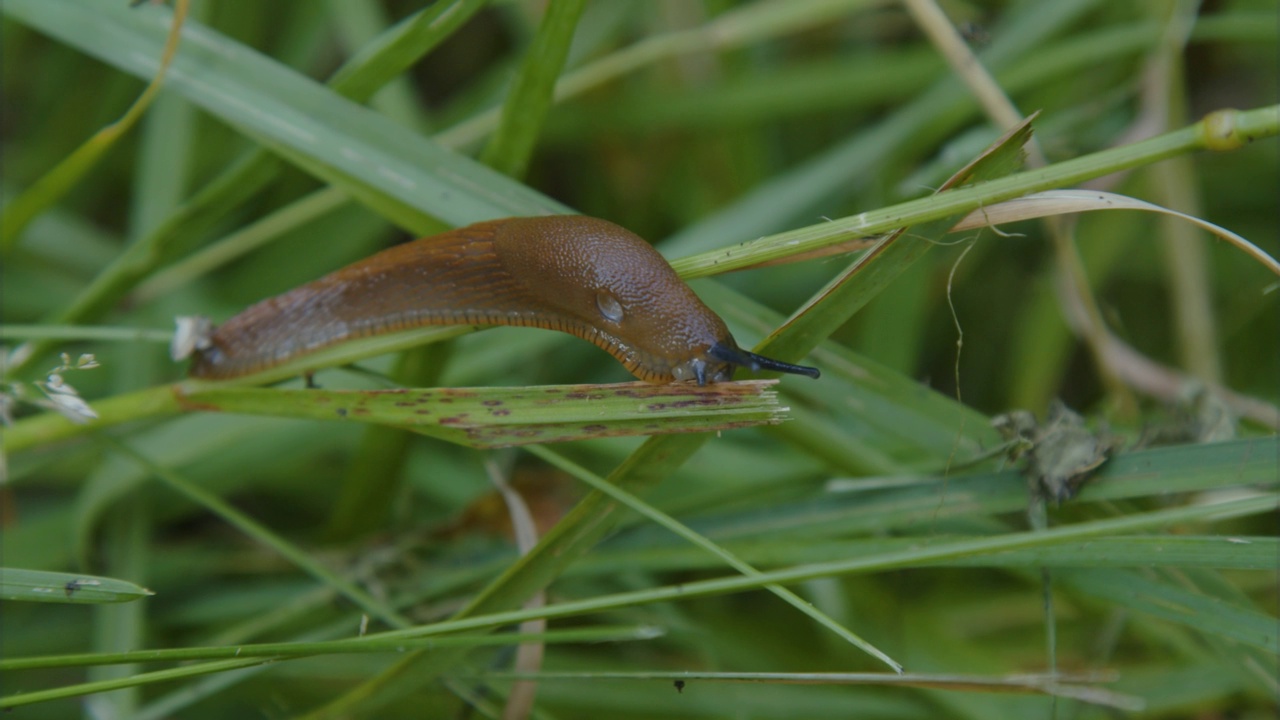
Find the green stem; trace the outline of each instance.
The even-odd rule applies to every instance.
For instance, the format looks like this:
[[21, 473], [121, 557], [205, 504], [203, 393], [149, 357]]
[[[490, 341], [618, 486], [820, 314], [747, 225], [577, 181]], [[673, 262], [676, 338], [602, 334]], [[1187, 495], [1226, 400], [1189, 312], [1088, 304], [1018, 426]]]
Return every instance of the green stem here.
[[6, 671], [127, 664], [136, 663], [245, 658], [308, 657], [323, 655], [376, 653], [451, 647], [505, 646], [533, 642], [552, 644], [609, 642], [653, 638], [659, 631], [647, 626], [627, 627], [614, 626], [550, 631], [543, 633], [514, 633], [471, 635], [461, 635], [417, 641], [407, 641], [402, 638], [383, 638], [378, 635], [329, 641], [261, 643], [216, 647], [199, 647], [128, 651], [111, 653], [88, 653], [0, 659], [0, 670]]
[[21, 694], [0, 698], [0, 708], [9, 708], [53, 700], [121, 689], [170, 680], [177, 680], [202, 675], [227, 671], [272, 662], [270, 657], [238, 660], [225, 660], [134, 675], [129, 677], [70, 685], [47, 690]]
[[728, 248], [687, 257], [672, 262], [673, 267], [686, 279], [720, 274], [861, 238], [872, 237], [903, 227], [968, 213], [985, 206], [1035, 192], [1072, 186], [1097, 177], [1149, 164], [1198, 150], [1224, 151], [1237, 149], [1252, 141], [1280, 134], [1280, 105], [1245, 111], [1223, 110], [1212, 113], [1196, 124], [1140, 142], [1107, 150], [983, 183], [759, 239]]

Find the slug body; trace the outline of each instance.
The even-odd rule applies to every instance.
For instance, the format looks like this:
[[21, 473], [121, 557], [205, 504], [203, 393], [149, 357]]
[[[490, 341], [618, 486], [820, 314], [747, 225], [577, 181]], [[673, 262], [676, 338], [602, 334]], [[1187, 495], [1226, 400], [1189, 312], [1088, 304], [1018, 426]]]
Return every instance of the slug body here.
[[550, 216], [489, 221], [395, 246], [286, 293], [255, 304], [214, 330], [208, 347], [198, 352], [190, 373], [198, 378], [228, 379], [261, 371], [342, 341], [428, 325], [500, 325], [533, 326], [572, 333], [605, 349], [641, 380], [658, 383], [695, 379], [700, 384], [731, 379], [735, 364], [817, 376], [817, 371], [770, 360], [739, 349], [721, 318], [707, 308], [655, 250], [638, 236], [610, 222], [583, 216]]

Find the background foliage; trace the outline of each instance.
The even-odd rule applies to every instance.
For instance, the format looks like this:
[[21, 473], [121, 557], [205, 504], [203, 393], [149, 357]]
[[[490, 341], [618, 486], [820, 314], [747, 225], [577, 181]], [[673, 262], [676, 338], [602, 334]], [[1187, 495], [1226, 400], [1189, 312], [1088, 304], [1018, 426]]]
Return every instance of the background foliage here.
[[[826, 374], [816, 383], [789, 377], [780, 385], [791, 422], [709, 438], [589, 440], [544, 450], [483, 452], [355, 424], [209, 414], [156, 418], [12, 455], [4, 498], [3, 566], [109, 576], [149, 587], [156, 596], [120, 605], [3, 603], [2, 658], [272, 642], [313, 643], [375, 631], [515, 609], [549, 580], [548, 603], [602, 603], [550, 622], [550, 630], [598, 630], [606, 640], [548, 643], [543, 668], [576, 674], [539, 683], [537, 709], [546, 717], [1098, 717], [1110, 711], [1068, 699], [936, 689], [743, 683], [602, 678], [605, 672], [873, 672], [885, 666], [752, 583], [755, 590], [672, 601], [662, 589], [738, 577], [722, 560], [599, 498], [554, 463], [564, 458], [612, 479], [764, 571], [831, 563], [840, 567], [780, 579], [808, 602], [916, 673], [1119, 672], [1104, 688], [1144, 702], [1137, 715], [1270, 717], [1277, 697], [1276, 419], [1280, 313], [1265, 270], [1230, 247], [1153, 215], [1114, 211], [1079, 218], [1075, 242], [1100, 312], [1117, 337], [1188, 382], [1135, 393], [1110, 384], [1064, 318], [1045, 226], [1034, 222], [978, 234], [971, 253], [944, 244], [915, 261], [810, 357]], [[615, 220], [675, 259], [925, 196], [999, 135], [899, 3], [863, 1], [602, 0], [560, 3], [553, 23], [542, 2], [443, 2], [417, 53], [397, 58], [381, 33], [423, 8], [400, 0], [196, 2], [166, 92], [76, 188], [31, 225], [4, 260], [3, 323], [167, 329], [176, 314], [219, 318], [394, 242], [485, 217], [570, 210]], [[942, 3], [1022, 111], [1041, 110], [1035, 134], [1051, 163], [1176, 129], [1216, 109], [1274, 106], [1280, 62], [1275, 4], [1267, 0], [1125, 3], [1055, 1]], [[292, 653], [317, 656], [253, 668], [245, 658], [213, 660], [221, 672], [28, 706], [25, 717], [137, 717], [494, 715], [509, 691], [510, 647], [443, 648], [409, 661], [399, 652], [340, 654], [329, 645], [296, 645]], [[15, 197], [131, 104], [155, 71], [170, 10], [109, 0], [9, 0], [1, 29], [3, 196]], [[553, 333], [500, 328], [361, 364], [413, 385], [488, 386], [624, 381], [626, 371], [590, 345]], [[1224, 224], [1276, 256], [1280, 152], [1269, 138], [1232, 153], [1185, 155], [1114, 177], [1110, 188]], [[1025, 479], [1000, 458], [958, 467], [1000, 442], [989, 417], [1019, 407], [1043, 416], [1054, 397], [1108, 424], [1122, 450], [1074, 501], [1047, 510], [1049, 531], [1037, 540]], [[725, 275], [692, 283], [750, 347], [848, 266], [839, 257]], [[182, 379], [161, 342], [61, 342], [51, 350], [94, 353], [104, 367], [66, 375], [91, 403]], [[4, 696], [176, 667], [173, 662], [98, 665], [83, 659], [4, 673]], [[488, 476], [498, 473], [522, 490], [543, 532], [586, 496], [546, 540], [565, 550], [563, 567], [541, 555], [517, 564], [507, 513]], [[317, 377], [326, 389], [378, 387], [363, 375], [335, 369]], [[1196, 393], [1191, 381], [1236, 392], [1234, 406]], [[565, 56], [561, 102], [549, 104], [557, 53]], [[29, 380], [58, 362], [47, 354], [16, 378]], [[596, 547], [595, 517], [620, 524]], [[500, 117], [515, 76], [522, 98]], [[522, 184], [463, 158], [478, 157]]]

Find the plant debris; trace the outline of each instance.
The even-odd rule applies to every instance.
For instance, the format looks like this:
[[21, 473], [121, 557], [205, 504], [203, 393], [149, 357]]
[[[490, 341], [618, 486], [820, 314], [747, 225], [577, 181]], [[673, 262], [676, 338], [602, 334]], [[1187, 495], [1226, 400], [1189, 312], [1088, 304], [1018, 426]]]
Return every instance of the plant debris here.
[[1095, 432], [1086, 426], [1084, 418], [1056, 399], [1050, 405], [1045, 423], [1041, 426], [1030, 411], [1019, 410], [994, 417], [992, 424], [1012, 445], [1008, 453], [1011, 460], [1017, 460], [1025, 456], [1027, 460], [1024, 470], [1032, 493], [1039, 498], [1059, 504], [1074, 497], [1089, 478], [1108, 459], [1117, 444], [1105, 427]]

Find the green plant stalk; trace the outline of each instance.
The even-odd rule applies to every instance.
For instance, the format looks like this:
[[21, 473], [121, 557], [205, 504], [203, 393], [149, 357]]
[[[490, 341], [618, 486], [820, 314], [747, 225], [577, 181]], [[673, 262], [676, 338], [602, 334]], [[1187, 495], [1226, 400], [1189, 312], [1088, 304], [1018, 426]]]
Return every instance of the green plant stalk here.
[[18, 694], [0, 698], [0, 708], [4, 709], [64, 698], [123, 689], [148, 684], [183, 679], [196, 676], [223, 672], [272, 662], [273, 658], [252, 658], [240, 660], [226, 660], [134, 675], [130, 677], [84, 683], [56, 688], [49, 690]]
[[21, 658], [0, 658], [0, 670], [6, 671], [127, 664], [153, 662], [170, 662], [243, 658], [293, 658], [329, 655], [401, 652], [408, 650], [459, 647], [503, 646], [533, 642], [553, 644], [614, 642], [651, 639], [659, 634], [653, 627], [611, 627], [556, 630], [540, 633], [475, 634], [407, 641], [401, 638], [384, 639], [374, 636], [329, 641], [260, 643], [215, 647], [200, 647], [128, 651], [112, 653], [87, 653]]
[[11, 340], [66, 340], [81, 341], [85, 340], [131, 342], [146, 342], [166, 344], [172, 342], [173, 332], [165, 330], [123, 327], [55, 325], [0, 325], [0, 341]]
[[519, 179], [525, 174], [547, 114], [553, 102], [556, 81], [567, 57], [576, 27], [586, 4], [585, 0], [551, 0], [529, 48], [524, 54], [519, 72], [503, 105], [499, 125], [480, 157], [480, 161], [510, 177]]
[[[1172, 323], [1178, 339], [1179, 364], [1200, 381], [1210, 386], [1222, 384], [1222, 365], [1213, 305], [1213, 292], [1209, 272], [1212, 265], [1204, 233], [1193, 226], [1169, 216], [1161, 216], [1157, 221], [1166, 240], [1164, 250], [1168, 271], [1168, 301], [1172, 308]], [[1197, 180], [1193, 163], [1187, 158], [1174, 158], [1167, 166], [1150, 172], [1151, 180], [1161, 197], [1160, 203], [1195, 216], [1201, 204], [1196, 187]]]
[[337, 575], [309, 555], [215, 495], [192, 483], [177, 473], [154, 463], [124, 444], [109, 438], [104, 438], [112, 447], [152, 473], [172, 489], [217, 515], [225, 521], [262, 545], [278, 553], [321, 582], [331, 587], [371, 615], [394, 627], [402, 628], [411, 627], [413, 623], [382, 602], [374, 598], [349, 581]]
[[100, 158], [141, 118], [161, 89], [165, 75], [179, 44], [182, 26], [189, 8], [190, 0], [177, 0], [172, 16], [171, 25], [156, 74], [143, 92], [120, 119], [101, 129], [8, 205], [0, 215], [0, 255], [9, 256], [28, 224], [64, 196], [95, 166]]
[[[1165, 242], [1164, 255], [1168, 274], [1169, 298], [1181, 365], [1200, 381], [1211, 386], [1222, 383], [1220, 347], [1215, 326], [1208, 270], [1208, 250], [1197, 228], [1168, 216], [1161, 216], [1158, 220]], [[1158, 47], [1148, 59], [1142, 75], [1141, 97], [1142, 107], [1137, 123], [1156, 116], [1162, 120], [1159, 129], [1186, 122], [1188, 111], [1186, 92], [1187, 80], [1183, 59], [1192, 29], [1198, 24], [1199, 0], [1183, 0], [1152, 11], [1165, 25]], [[1201, 215], [1201, 204], [1197, 191], [1193, 165], [1187, 158], [1175, 158], [1150, 176], [1157, 203], [1196, 216]]]
[[[883, 237], [832, 280], [761, 343], [754, 351], [791, 362], [802, 359], [846, 322], [859, 310], [888, 287], [933, 246], [930, 238], [944, 234], [950, 223], [949, 219], [929, 222], [909, 233], [902, 227]], [[938, 194], [946, 193], [962, 183], [1003, 175], [1020, 166], [1025, 155], [1023, 149], [1031, 136], [1030, 119], [1018, 124], [950, 178], [939, 189]]]
[[683, 278], [690, 279], [743, 269], [763, 263], [861, 238], [873, 237], [903, 227], [964, 214], [992, 204], [1039, 191], [1071, 186], [1097, 177], [1158, 162], [1168, 158], [1200, 150], [1224, 151], [1237, 149], [1251, 142], [1280, 134], [1280, 104], [1246, 111], [1222, 110], [1212, 113], [1196, 124], [1154, 138], [967, 187], [751, 241], [727, 248], [675, 260], [671, 264]]
[[[1221, 346], [1213, 309], [1213, 294], [1210, 278], [1209, 246], [1205, 243], [1203, 230], [1163, 214], [1158, 220], [1161, 233], [1166, 239], [1164, 252], [1168, 273], [1168, 301], [1172, 310], [1172, 321], [1178, 342], [1177, 350], [1181, 366], [1203, 383], [1213, 386], [1222, 384]], [[1195, 167], [1188, 157], [1173, 158], [1166, 166], [1148, 171], [1158, 203], [1192, 215], [1200, 216], [1202, 203], [1197, 187]], [[1181, 55], [1180, 46], [1176, 55], [1170, 52], [1169, 62], [1179, 65], [1173, 78], [1167, 79], [1171, 92], [1180, 93], [1176, 99], [1171, 99], [1169, 113], [1178, 120], [1186, 116], [1185, 98], [1179, 95], [1186, 84], [1183, 70], [1175, 58]]]
[[[541, 445], [527, 446], [530, 453], [571, 475], [698, 547], [710, 553], [744, 575], [750, 577], [757, 577], [762, 573], [738, 557], [672, 517], [630, 493], [613, 486], [595, 474]], [[777, 584], [768, 584], [765, 588], [846, 641], [871, 655], [887, 665], [897, 673], [902, 673], [902, 665], [791, 591]]]

